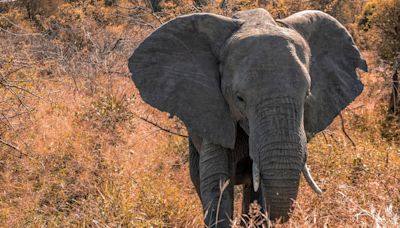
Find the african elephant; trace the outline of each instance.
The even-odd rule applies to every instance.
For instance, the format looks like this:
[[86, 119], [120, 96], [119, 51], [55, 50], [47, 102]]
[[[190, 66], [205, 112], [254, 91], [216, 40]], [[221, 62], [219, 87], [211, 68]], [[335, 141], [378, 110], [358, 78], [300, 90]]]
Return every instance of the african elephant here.
[[[320, 192], [306, 167], [307, 153], [306, 144], [314, 135], [327, 127], [340, 112], [362, 92], [363, 86], [357, 75], [356, 68], [367, 71], [367, 66], [348, 31], [336, 19], [320, 11], [303, 11], [276, 22], [264, 8], [235, 13], [232, 18], [206, 13], [198, 13], [179, 17], [161, 26], [141, 43], [130, 58], [128, 63], [132, 78], [144, 101], [160, 110], [178, 116], [186, 125], [189, 135], [190, 175], [203, 205], [205, 224], [211, 227], [218, 222], [218, 227], [228, 227], [233, 211], [233, 185], [244, 184], [244, 209], [252, 200], [258, 200], [272, 219], [288, 220], [293, 200], [297, 197], [301, 172], [315, 191]], [[228, 180], [230, 185], [220, 194], [220, 183]]]

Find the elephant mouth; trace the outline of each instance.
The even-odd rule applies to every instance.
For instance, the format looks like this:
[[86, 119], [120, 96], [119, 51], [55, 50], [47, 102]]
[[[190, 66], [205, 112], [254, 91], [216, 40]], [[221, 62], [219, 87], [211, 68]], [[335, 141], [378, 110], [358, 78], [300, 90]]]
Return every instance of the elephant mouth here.
[[[314, 180], [314, 179], [311, 174], [310, 170], [307, 164], [305, 164], [303, 170], [302, 168], [302, 173], [306, 181], [313, 191], [318, 194], [322, 194], [323, 193], [321, 189]], [[260, 184], [260, 171], [257, 165], [257, 163], [253, 162], [252, 167], [252, 173], [253, 187], [255, 192], [257, 192], [259, 188]]]
[[[286, 222], [289, 218], [289, 214], [293, 207], [293, 201], [296, 200], [299, 188], [300, 176], [303, 175], [308, 184], [316, 193], [321, 194], [322, 191], [315, 182], [306, 163], [302, 163], [298, 157], [300, 157], [299, 152], [300, 149], [295, 149], [296, 147], [293, 143], [293, 148], [281, 146], [277, 149], [273, 149], [273, 151], [264, 151], [259, 164], [263, 165], [259, 167], [255, 161], [252, 166], [253, 178], [253, 187], [256, 192], [261, 186], [264, 202], [263, 208], [268, 212], [270, 220], [281, 219], [281, 222]], [[290, 148], [286, 153], [292, 154], [285, 158], [286, 155], [280, 155], [278, 152]]]

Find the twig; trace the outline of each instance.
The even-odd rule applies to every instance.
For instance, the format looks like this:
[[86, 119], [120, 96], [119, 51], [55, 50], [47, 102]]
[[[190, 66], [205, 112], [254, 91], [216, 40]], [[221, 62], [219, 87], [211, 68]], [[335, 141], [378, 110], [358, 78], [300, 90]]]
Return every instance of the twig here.
[[2, 86], [10, 91], [12, 87], [13, 88], [20, 90], [33, 96], [37, 98], [43, 99], [40, 96], [25, 88], [18, 86], [14, 84], [10, 84], [8, 83], [13, 82], [8, 80], [7, 77], [25, 68], [29, 67], [31, 66], [24, 65], [20, 67], [9, 72], [5, 75], [1, 72], [0, 73], [0, 86]]
[[399, 60], [400, 62], [400, 55], [395, 61], [393, 67], [393, 73], [391, 77], [392, 81], [392, 90], [389, 107], [389, 111], [387, 111], [391, 114], [398, 115], [400, 115], [400, 111], [397, 106], [400, 102], [398, 101], [399, 97], [400, 82], [399, 81], [398, 71], [400, 67]]
[[29, 107], [25, 104], [20, 96], [10, 87], [8, 87], [8, 91], [10, 91], [16, 98], [23, 107], [29, 112], [32, 112], [30, 111], [35, 110]]
[[110, 52], [114, 51], [116, 47], [117, 47], [120, 42], [121, 41], [125, 39], [121, 38], [118, 38], [116, 42], [114, 44], [110, 51]]
[[[4, 118], [0, 118], [0, 121], [5, 122], [3, 123], [8, 124], [9, 127], [14, 130], [14, 128], [10, 121], [9, 120], [6, 115], [3, 114], [5, 113], [0, 113]], [[4, 120], [6, 121], [3, 121]]]
[[153, 11], [152, 13], [151, 13], [156, 20], [160, 23], [160, 25], [164, 24], [164, 23], [161, 19], [161, 18], [157, 16]]
[[161, 130], [170, 134], [186, 138], [188, 138], [188, 136], [183, 134], [177, 133], [179, 132], [174, 132], [157, 124], [157, 123], [151, 121], [146, 118], [136, 115], [134, 115], [138, 118], [156, 127]]
[[385, 167], [388, 167], [389, 165], [389, 150], [386, 150], [385, 164]]
[[[27, 32], [26, 34], [34, 34], [36, 33], [32, 33], [28, 30], [15, 23], [5, 16], [1, 16], [1, 18], [5, 19], [7, 22], [21, 30], [23, 30]], [[9, 0], [9, 2], [13, 2], [17, 0], [11, 0], [11, 1]], [[0, 3], [2, 2], [1, 0]]]
[[19, 112], [11, 116], [7, 116], [3, 113], [0, 114], [4, 117], [0, 117], [0, 120], [7, 120], [7, 122], [11, 122], [8, 120], [19, 116], [22, 115], [29, 113], [31, 112]]
[[328, 144], [328, 140], [323, 130], [322, 132], [321, 132], [324, 138], [326, 143]]
[[341, 121], [341, 127], [344, 134], [349, 140], [352, 144], [354, 148], [356, 148], [356, 144], [355, 143], [348, 134], [345, 129], [344, 120], [342, 115], [341, 113], [339, 114]]
[[1, 143], [19, 152], [22, 154], [24, 154], [18, 147], [6, 141], [1, 138], [0, 139], [0, 143]]
[[29, 65], [23, 65], [7, 73], [7, 75], [3, 75], [5, 74], [1, 73], [2, 78], [5, 78], [3, 79], [4, 81], [6, 77], [10, 76], [10, 75], [15, 73], [25, 68], [30, 67]]
[[327, 133], [336, 144], [339, 144], [338, 140], [335, 138], [335, 134], [332, 132], [326, 129], [324, 132]]
[[32, 160], [37, 161], [40, 163], [43, 168], [45, 168], [44, 164], [39, 159], [24, 152], [16, 146], [0, 138], [0, 144], [3, 144], [11, 148], [20, 153], [20, 155], [18, 156], [12, 153], [8, 153], [11, 155], [17, 158], [22, 158], [22, 155]]
[[41, 36], [44, 34], [36, 33], [14, 33], [0, 27], [0, 30], [7, 33], [11, 35], [18, 36]]
[[4, 86], [6, 88], [14, 88], [20, 90], [29, 94], [37, 98], [43, 99], [42, 98], [42, 97], [36, 94], [29, 90], [19, 86], [7, 84], [0, 82], [0, 84]]

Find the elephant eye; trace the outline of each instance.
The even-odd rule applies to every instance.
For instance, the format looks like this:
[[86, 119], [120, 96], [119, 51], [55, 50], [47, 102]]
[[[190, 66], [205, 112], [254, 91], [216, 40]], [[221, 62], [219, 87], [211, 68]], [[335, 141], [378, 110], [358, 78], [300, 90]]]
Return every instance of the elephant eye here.
[[244, 101], [243, 97], [242, 97], [238, 95], [237, 96], [237, 100], [241, 102], [245, 102]]

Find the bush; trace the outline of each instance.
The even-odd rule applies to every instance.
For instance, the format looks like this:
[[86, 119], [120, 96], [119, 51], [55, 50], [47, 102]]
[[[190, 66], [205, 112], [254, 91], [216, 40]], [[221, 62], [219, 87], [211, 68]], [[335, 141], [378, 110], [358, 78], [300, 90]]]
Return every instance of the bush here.
[[62, 0], [22, 0], [21, 3], [26, 9], [28, 14], [29, 19], [34, 19], [37, 14], [40, 14], [45, 16], [49, 16], [56, 11], [58, 7], [62, 2]]
[[377, 50], [380, 57], [389, 61], [394, 61], [394, 59], [400, 52], [400, 0], [370, 0], [364, 5], [361, 16], [358, 19], [358, 23], [363, 31], [368, 46]]

